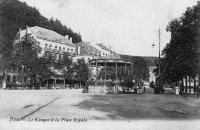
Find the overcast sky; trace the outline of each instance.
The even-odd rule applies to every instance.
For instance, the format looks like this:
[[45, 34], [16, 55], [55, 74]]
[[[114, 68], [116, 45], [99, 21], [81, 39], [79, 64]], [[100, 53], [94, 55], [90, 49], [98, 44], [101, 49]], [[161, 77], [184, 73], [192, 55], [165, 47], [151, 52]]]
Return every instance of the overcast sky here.
[[[36, 7], [40, 12], [43, 15], [48, 18], [53, 17], [59, 19], [62, 23], [76, 32], [80, 32], [82, 36], [83, 41], [91, 41], [100, 42], [111, 45], [112, 49], [121, 54], [126, 54], [142, 56], [158, 56], [158, 32], [159, 26], [161, 29], [161, 49], [169, 42], [170, 38], [170, 34], [165, 31], [165, 29], [170, 20], [181, 16], [185, 12], [186, 8], [196, 4], [198, 0], [19, 0], [22, 1], [26, 1], [28, 5]], [[150, 46], [154, 43], [156, 45], [154, 49]]]

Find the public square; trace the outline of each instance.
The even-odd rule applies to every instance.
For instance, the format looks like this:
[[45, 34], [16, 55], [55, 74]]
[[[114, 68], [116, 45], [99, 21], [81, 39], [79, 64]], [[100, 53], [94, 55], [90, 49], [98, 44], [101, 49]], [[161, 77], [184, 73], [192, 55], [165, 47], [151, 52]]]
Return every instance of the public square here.
[[[200, 115], [200, 100], [195, 95], [183, 96], [173, 94], [171, 91], [166, 91], [166, 94], [154, 94], [152, 89], [147, 88], [145, 93], [141, 94], [108, 94], [82, 93], [82, 89], [52, 90], [0, 90], [0, 100], [1, 104], [0, 109], [0, 120], [1, 118], [0, 128], [13, 130], [14, 129], [26, 129], [24, 130], [33, 129], [47, 129], [51, 130], [58, 129], [92, 129], [101, 129], [161, 129], [165, 130], [170, 129], [178, 129], [185, 130], [193, 128], [191, 129], [199, 129], [200, 127], [199, 123]], [[54, 118], [53, 122], [49, 121]], [[59, 119], [56, 122], [55, 119]]]
[[0, 111], [0, 118], [9, 121], [13, 121], [9, 118], [12, 117], [25, 121], [31, 118], [50, 118], [54, 117], [59, 118], [76, 118], [80, 119], [84, 118], [88, 121], [103, 120], [126, 120], [128, 121], [141, 119], [166, 120], [193, 120], [200, 119], [200, 100], [194, 95], [185, 96], [175, 95], [171, 93], [161, 94], [154, 94], [152, 89], [147, 88], [145, 93], [141, 94], [104, 94], [86, 93], [82, 93], [82, 89], [55, 90], [0, 90], [0, 100], [1, 104]]

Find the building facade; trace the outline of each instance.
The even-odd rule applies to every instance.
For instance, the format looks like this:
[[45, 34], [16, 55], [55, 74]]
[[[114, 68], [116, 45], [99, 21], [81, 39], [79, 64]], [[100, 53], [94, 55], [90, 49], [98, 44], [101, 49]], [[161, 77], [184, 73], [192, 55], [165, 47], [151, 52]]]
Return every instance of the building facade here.
[[[15, 40], [15, 43], [20, 42], [22, 38], [23, 37], [27, 34], [29, 34], [38, 42], [40, 47], [41, 47], [42, 51], [39, 55], [40, 56], [42, 56], [46, 51], [51, 52], [55, 54], [62, 54], [63, 52], [67, 52], [72, 58], [75, 54], [76, 50], [76, 46], [72, 43], [72, 38], [68, 39], [68, 36], [65, 36], [65, 37], [53, 31], [43, 28], [36, 26], [34, 27], [27, 27], [26, 29], [22, 30], [19, 31]], [[6, 84], [8, 85], [11, 83], [16, 83], [23, 84], [28, 81], [29, 81], [27, 78], [25, 82], [25, 79], [26, 77], [19, 76], [18, 73], [17, 73], [13, 71], [8, 71], [10, 72], [6, 72], [4, 83], [4, 86], [2, 82], [2, 84], [3, 88], [6, 88]], [[51, 68], [52, 70], [57, 76], [55, 77], [52, 76], [49, 80], [48, 78], [47, 81], [48, 86], [55, 87], [63, 85], [65, 79], [61, 71], [60, 70], [56, 70], [53, 68]]]
[[[81, 42], [76, 44], [76, 45], [72, 43], [72, 39], [67, 36], [63, 36], [51, 30], [46, 29], [41, 27], [36, 26], [34, 27], [27, 27], [26, 29], [22, 30], [19, 31], [15, 40], [15, 43], [20, 42], [23, 37], [27, 34], [30, 34], [39, 44], [42, 50], [42, 52], [38, 56], [42, 56], [46, 51], [51, 52], [58, 54], [65, 52], [66, 52], [70, 55], [74, 62], [75, 62], [79, 59], [84, 59], [88, 64], [90, 60], [97, 59], [118, 59], [120, 58], [118, 54], [111, 50], [111, 48], [107, 47], [103, 44], [99, 43]], [[51, 87], [52, 85], [53, 87], [57, 85], [57, 83], [63, 83], [65, 80], [62, 73], [58, 70], [53, 69], [52, 70], [57, 74], [61, 76], [57, 77], [53, 77], [47, 80], [47, 84], [51, 83]], [[18, 82], [18, 81], [22, 82], [24, 81], [23, 77], [19, 77], [17, 73], [13, 72], [7, 72], [5, 79], [6, 83], [14, 82]], [[92, 66], [94, 67], [90, 67], [90, 72], [94, 74], [97, 74], [97, 68], [100, 72], [101, 67], [95, 68], [97, 66]], [[18, 79], [21, 78], [20, 80]]]
[[74, 57], [74, 61], [77, 61], [77, 59], [83, 59], [88, 63], [89, 60], [94, 59], [109, 59], [114, 57], [116, 59], [120, 59], [120, 56], [109, 48], [102, 44], [103, 43], [97, 43], [85, 42], [81, 42], [76, 44], [76, 54], [78, 54]]
[[34, 39], [40, 43], [41, 44], [39, 44], [42, 49], [42, 51], [41, 55], [44, 54], [45, 51], [53, 51], [57, 53], [67, 52], [67, 53], [71, 55], [75, 55], [76, 50], [76, 46], [72, 43], [72, 38], [68, 39], [68, 36], [65, 36], [65, 37], [51, 30], [50, 30], [36, 26], [35, 27], [31, 27], [26, 29], [19, 32], [19, 39], [21, 39], [26, 33], [31, 35]]
[[99, 58], [101, 57], [101, 53], [100, 50], [99, 50], [96, 48], [92, 46], [91, 45], [89, 42], [79, 42], [81, 43], [77, 43], [76, 46], [76, 56], [74, 56], [73, 60], [76, 61], [79, 59], [84, 59], [86, 62], [87, 63], [90, 61], [88, 60]]
[[101, 58], [105, 58], [109, 57], [112, 53], [111, 48], [106, 47], [106, 46], [101, 43], [96, 43], [96, 44], [98, 48], [101, 52]]

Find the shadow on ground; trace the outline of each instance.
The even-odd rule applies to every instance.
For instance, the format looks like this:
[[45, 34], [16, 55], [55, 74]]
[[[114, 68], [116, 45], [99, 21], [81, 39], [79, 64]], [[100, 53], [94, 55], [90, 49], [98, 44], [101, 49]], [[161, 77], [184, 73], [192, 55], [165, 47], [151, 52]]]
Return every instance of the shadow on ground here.
[[[105, 113], [109, 119], [114, 120], [132, 120], [137, 119], [135, 120], [142, 119], [155, 119], [176, 120], [189, 120], [200, 119], [200, 99], [192, 98], [184, 98], [180, 96], [165, 94], [144, 94], [140, 95], [136, 94], [107, 94], [105, 95], [93, 95], [92, 94], [91, 99], [85, 100], [75, 106], [82, 109], [99, 111]], [[107, 118], [104, 118], [96, 116], [97, 117], [93, 117], [94, 119], [101, 120], [106, 120]]]

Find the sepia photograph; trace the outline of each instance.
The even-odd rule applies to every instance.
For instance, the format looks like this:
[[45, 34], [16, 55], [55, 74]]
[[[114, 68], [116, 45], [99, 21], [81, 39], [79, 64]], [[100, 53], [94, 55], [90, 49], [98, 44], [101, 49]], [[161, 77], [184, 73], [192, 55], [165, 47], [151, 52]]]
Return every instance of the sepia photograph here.
[[200, 1], [196, 0], [0, 0], [0, 130], [200, 130]]

